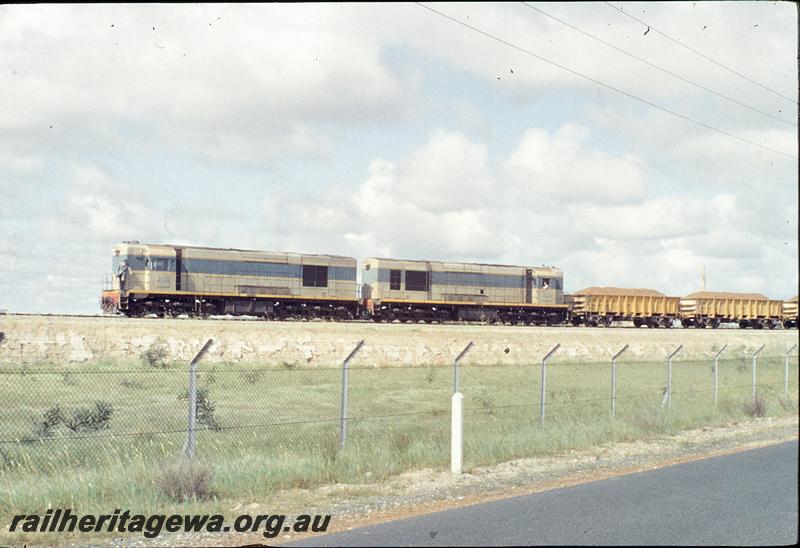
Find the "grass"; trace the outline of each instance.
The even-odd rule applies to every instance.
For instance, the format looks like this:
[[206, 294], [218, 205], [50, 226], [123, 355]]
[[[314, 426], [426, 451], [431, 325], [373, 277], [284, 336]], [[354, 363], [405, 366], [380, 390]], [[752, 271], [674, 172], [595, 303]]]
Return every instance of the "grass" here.
[[[0, 401], [0, 496], [0, 520], [7, 524], [12, 513], [43, 512], [46, 508], [69, 507], [85, 513], [125, 508], [138, 512], [219, 508], [231, 500], [259, 500], [278, 490], [337, 482], [354, 483], [379, 480], [406, 470], [423, 467], [446, 468], [449, 463], [449, 433], [452, 369], [445, 367], [354, 368], [350, 369], [347, 444], [341, 451], [338, 444], [342, 371], [338, 368], [269, 367], [250, 364], [201, 365], [198, 378], [218, 428], [197, 431], [197, 454], [203, 463], [200, 496], [185, 495], [194, 477], [172, 486], [163, 472], [179, 460], [186, 437], [188, 403], [184, 396], [189, 376], [184, 365], [169, 364], [159, 368], [99, 362], [75, 368], [43, 363], [26, 366], [23, 374], [8, 365], [0, 369], [4, 397]], [[555, 361], [547, 366], [546, 424], [539, 426], [540, 366], [462, 366], [459, 380], [465, 403], [465, 463], [467, 467], [591, 446], [605, 442], [641, 439], [706, 425], [717, 425], [760, 416], [797, 415], [797, 362], [790, 365], [789, 399], [783, 397], [783, 359], [760, 358], [758, 364], [758, 406], [752, 408], [750, 360], [719, 361], [719, 405], [713, 405], [711, 362], [673, 362], [672, 405], [662, 405], [666, 384], [665, 363], [618, 362], [616, 419], [610, 419], [610, 364]], [[92, 406], [96, 400], [112, 404], [113, 414], [107, 429], [79, 434], [62, 428], [46, 439], [26, 442], [47, 409], [57, 404], [66, 412]]]

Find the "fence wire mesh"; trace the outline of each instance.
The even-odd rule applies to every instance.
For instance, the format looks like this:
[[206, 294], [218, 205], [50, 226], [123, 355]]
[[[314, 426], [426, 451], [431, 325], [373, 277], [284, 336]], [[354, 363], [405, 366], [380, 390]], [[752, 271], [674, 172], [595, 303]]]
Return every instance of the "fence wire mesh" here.
[[[346, 439], [342, 439], [343, 364], [307, 368], [286, 362], [275, 365], [200, 362], [197, 370], [196, 443], [198, 458], [219, 463], [269, 462], [269, 474], [291, 478], [294, 484], [379, 469], [388, 474], [415, 465], [445, 466], [449, 459], [450, 399], [453, 392], [453, 365], [372, 366], [367, 352], [350, 363], [346, 399]], [[616, 420], [611, 420], [611, 359], [580, 362], [556, 356], [547, 364], [546, 423], [539, 425], [542, 363], [533, 355], [529, 364], [460, 363], [460, 390], [464, 395], [466, 463], [480, 464], [624, 436], [633, 429], [663, 431], [674, 427], [699, 424], [713, 413], [737, 413], [752, 397], [752, 359], [744, 356], [718, 360], [718, 405], [713, 402], [713, 360], [673, 360], [671, 403], [664, 406], [667, 383], [666, 362], [662, 359], [643, 360], [625, 354], [616, 363]], [[7, 365], [0, 369], [3, 391], [0, 422], [0, 473], [8, 475], [23, 469], [56, 473], [65, 467], [117, 466], [128, 461], [156, 464], [182, 454], [189, 427], [189, 370], [186, 364], [121, 366], [99, 362], [88, 367], [60, 367], [48, 364]], [[787, 399], [784, 356], [759, 356], [757, 366], [757, 395], [769, 405], [797, 409], [798, 376], [797, 356], [790, 357]], [[465, 345], [455, 344], [430, 352], [457, 356]]]

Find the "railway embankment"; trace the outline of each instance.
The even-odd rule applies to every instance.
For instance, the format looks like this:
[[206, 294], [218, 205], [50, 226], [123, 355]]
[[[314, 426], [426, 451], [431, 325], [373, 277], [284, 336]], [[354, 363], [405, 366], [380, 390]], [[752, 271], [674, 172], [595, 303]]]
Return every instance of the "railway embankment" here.
[[366, 341], [357, 359], [363, 366], [448, 365], [470, 340], [475, 344], [463, 361], [489, 365], [537, 363], [555, 344], [562, 344], [556, 357], [560, 361], [591, 362], [606, 361], [627, 343], [629, 358], [650, 361], [662, 360], [679, 345], [683, 345], [681, 359], [706, 360], [727, 344], [726, 358], [746, 357], [764, 344], [763, 356], [780, 356], [798, 339], [797, 330], [687, 329], [658, 329], [625, 327], [595, 328], [417, 324], [378, 324], [370, 322], [274, 321], [211, 319], [206, 320], [104, 317], [1, 315], [0, 365], [45, 362], [65, 364], [107, 360], [122, 363], [140, 360], [144, 352], [154, 344], [164, 344], [168, 360], [190, 360], [210, 337], [215, 343], [205, 359], [212, 362], [247, 362], [308, 367], [333, 365], [342, 361], [360, 340]]

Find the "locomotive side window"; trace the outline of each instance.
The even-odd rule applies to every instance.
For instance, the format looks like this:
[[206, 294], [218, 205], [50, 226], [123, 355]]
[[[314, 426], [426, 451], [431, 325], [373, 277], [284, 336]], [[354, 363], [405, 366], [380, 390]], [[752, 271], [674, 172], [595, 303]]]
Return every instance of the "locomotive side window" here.
[[328, 287], [328, 266], [306, 265], [302, 265], [303, 285], [305, 287]]
[[406, 291], [429, 291], [428, 274], [426, 271], [406, 271]]
[[398, 270], [392, 269], [390, 272], [390, 290], [400, 290], [401, 286], [401, 270], [397, 269]]

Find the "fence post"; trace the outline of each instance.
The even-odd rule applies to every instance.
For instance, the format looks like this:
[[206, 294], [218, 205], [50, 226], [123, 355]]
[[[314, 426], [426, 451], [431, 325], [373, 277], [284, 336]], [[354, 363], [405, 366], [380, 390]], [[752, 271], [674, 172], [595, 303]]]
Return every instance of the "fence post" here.
[[462, 473], [463, 457], [463, 394], [458, 392], [453, 394], [451, 408], [451, 471], [454, 475]]
[[717, 405], [717, 397], [719, 374], [719, 356], [724, 352], [728, 346], [727, 344], [720, 349], [714, 356], [714, 405]]
[[667, 358], [667, 385], [665, 395], [662, 401], [663, 406], [665, 402], [669, 406], [671, 406], [671, 398], [672, 392], [671, 388], [672, 384], [672, 360], [675, 355], [682, 349], [683, 345], [681, 343]]
[[344, 448], [347, 434], [347, 416], [348, 406], [349, 384], [349, 363], [351, 360], [363, 346], [365, 341], [361, 340], [342, 363], [342, 378], [340, 408], [340, 422], [339, 445], [340, 449]]
[[184, 452], [187, 458], [192, 459], [195, 453], [195, 437], [197, 406], [197, 365], [212, 343], [214, 339], [209, 339], [191, 361], [189, 365], [189, 386], [188, 390], [189, 410], [187, 439], [184, 448]]
[[627, 343], [619, 352], [612, 357], [611, 364], [611, 415], [614, 419], [616, 412], [616, 359], [620, 356], [630, 347]]
[[540, 404], [540, 426], [544, 425], [545, 416], [546, 394], [546, 365], [548, 360], [560, 347], [560, 342], [542, 359], [541, 370]]
[[752, 371], [752, 395], [754, 402], [756, 398], [756, 375], [757, 357], [760, 352], [766, 347], [762, 343], [762, 346], [753, 354]]
[[455, 358], [453, 366], [453, 394], [458, 393], [460, 389], [460, 373], [459, 366], [461, 360], [471, 348], [473, 346], [473, 342], [471, 340], [456, 358]]
[[785, 354], [785, 359], [784, 382], [784, 399], [788, 398], [788, 388], [789, 366], [789, 355], [797, 346], [796, 342], [792, 347], [787, 350]]

